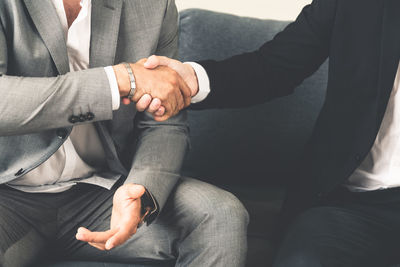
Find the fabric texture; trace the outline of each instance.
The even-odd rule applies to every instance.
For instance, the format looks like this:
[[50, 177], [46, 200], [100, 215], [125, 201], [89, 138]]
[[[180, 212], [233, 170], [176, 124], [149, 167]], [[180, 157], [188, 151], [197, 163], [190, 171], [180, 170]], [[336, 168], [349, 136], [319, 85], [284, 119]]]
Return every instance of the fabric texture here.
[[[92, 1], [92, 23], [89, 70], [69, 72], [68, 56], [64, 33], [53, 3], [47, 1], [40, 5], [31, 0], [18, 1], [1, 1], [0, 6], [1, 27], [0, 32], [0, 90], [4, 96], [1, 100], [0, 146], [3, 153], [0, 159], [0, 183], [5, 183], [22, 176], [44, 162], [63, 144], [70, 134], [73, 126], [81, 125], [89, 122], [70, 121], [71, 116], [80, 117], [90, 112], [106, 156], [107, 177], [115, 180], [122, 176], [127, 177], [127, 182], [141, 184], [147, 188], [156, 199], [161, 209], [178, 179], [182, 160], [188, 145], [188, 128], [185, 112], [164, 123], [155, 123], [151, 116], [144, 114], [137, 114], [133, 104], [128, 106], [122, 105], [118, 111], [112, 111], [112, 99], [110, 87], [104, 67], [119, 63], [123, 61], [134, 62], [153, 53], [176, 58], [177, 44], [178, 16], [174, 1], [116, 1], [110, 2]], [[17, 45], [10, 41], [13, 38], [20, 40]], [[18, 107], [18, 113], [14, 110], [8, 106]], [[170, 154], [174, 155], [173, 162]]]
[[362, 267], [389, 266], [399, 261], [397, 245], [400, 234], [399, 226], [400, 218], [398, 211], [400, 203], [399, 188], [395, 188], [386, 190], [352, 193], [343, 188], [335, 193], [321, 205], [308, 210], [295, 219], [288, 231], [279, 249], [278, 255], [274, 267], [298, 267], [302, 266], [313, 267], [330, 267], [341, 266]]
[[38, 259], [56, 259], [112, 262], [141, 263], [176, 262], [176, 266], [243, 266], [247, 249], [246, 234], [248, 215], [242, 204], [231, 194], [216, 187], [190, 178], [183, 178], [176, 187], [164, 210], [152, 225], [139, 228], [137, 233], [123, 245], [107, 252], [100, 251], [83, 242], [74, 239], [77, 229], [81, 226], [97, 231], [109, 230], [114, 190], [107, 190], [97, 186], [80, 184], [69, 190], [58, 194], [30, 194], [1, 186], [0, 191], [0, 241], [0, 265], [6, 267], [28, 266]]

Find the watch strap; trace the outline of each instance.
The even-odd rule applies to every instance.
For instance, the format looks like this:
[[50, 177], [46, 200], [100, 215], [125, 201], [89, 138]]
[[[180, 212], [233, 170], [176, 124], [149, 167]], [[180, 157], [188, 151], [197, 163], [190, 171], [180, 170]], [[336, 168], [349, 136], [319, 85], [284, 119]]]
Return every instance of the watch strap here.
[[133, 73], [133, 71], [130, 64], [125, 62], [121, 63], [124, 65], [128, 73], [130, 81], [130, 91], [127, 97], [125, 98], [132, 99], [135, 93], [136, 89], [136, 82], [135, 77]]

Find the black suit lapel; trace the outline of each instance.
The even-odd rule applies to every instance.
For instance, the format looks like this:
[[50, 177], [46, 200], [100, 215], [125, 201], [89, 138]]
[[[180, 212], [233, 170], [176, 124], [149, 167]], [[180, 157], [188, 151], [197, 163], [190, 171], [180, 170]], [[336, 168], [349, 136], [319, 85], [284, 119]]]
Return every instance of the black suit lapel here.
[[381, 43], [381, 54], [379, 70], [379, 79], [378, 83], [379, 89], [379, 103], [378, 126], [381, 124], [393, 86], [399, 63], [400, 55], [400, 17], [399, 13], [400, 7], [400, 0], [384, 0], [384, 4]]

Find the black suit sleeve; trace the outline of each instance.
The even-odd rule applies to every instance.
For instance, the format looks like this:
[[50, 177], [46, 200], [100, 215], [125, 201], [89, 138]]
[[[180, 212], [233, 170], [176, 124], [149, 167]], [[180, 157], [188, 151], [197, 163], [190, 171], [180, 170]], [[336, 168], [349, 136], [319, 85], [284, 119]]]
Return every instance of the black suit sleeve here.
[[192, 109], [217, 108], [244, 107], [265, 102], [274, 98], [291, 94], [298, 85], [302, 83], [304, 79], [314, 73], [329, 55], [330, 43], [336, 10], [337, 0], [314, 0], [311, 4], [305, 7], [296, 20], [283, 31], [276, 35], [273, 40], [265, 44], [256, 51], [240, 55], [221, 61], [207, 61], [199, 62], [205, 69], [210, 79], [211, 91], [209, 95], [203, 102], [193, 105]]

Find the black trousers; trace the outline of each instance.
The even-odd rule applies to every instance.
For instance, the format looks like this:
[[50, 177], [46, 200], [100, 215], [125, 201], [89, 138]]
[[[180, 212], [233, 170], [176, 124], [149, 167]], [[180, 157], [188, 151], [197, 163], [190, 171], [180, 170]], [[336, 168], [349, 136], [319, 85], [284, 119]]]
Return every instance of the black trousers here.
[[353, 193], [343, 188], [334, 193], [327, 200], [312, 208], [308, 209], [295, 218], [287, 230], [278, 250], [274, 265], [276, 267], [337, 267], [344, 266], [348, 267], [367, 266], [381, 267], [388, 266], [400, 260], [400, 188], [358, 193]]

